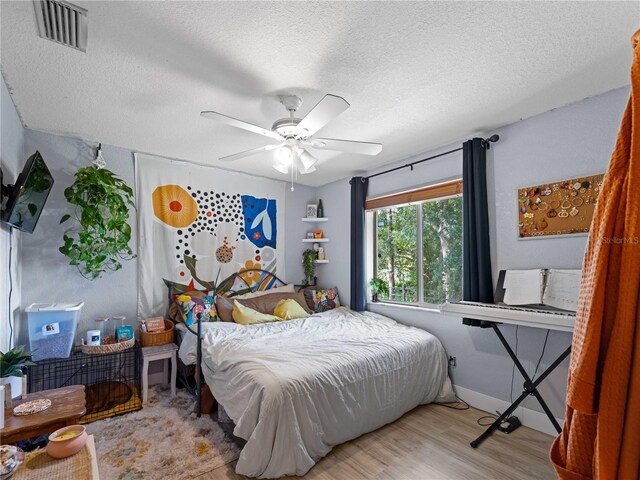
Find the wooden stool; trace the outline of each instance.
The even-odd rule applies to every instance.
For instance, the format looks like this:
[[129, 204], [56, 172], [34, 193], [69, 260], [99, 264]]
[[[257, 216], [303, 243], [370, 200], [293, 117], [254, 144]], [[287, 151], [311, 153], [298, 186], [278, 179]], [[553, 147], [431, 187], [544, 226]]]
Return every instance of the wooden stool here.
[[176, 396], [176, 378], [177, 366], [176, 353], [178, 346], [172, 343], [166, 345], [147, 347], [141, 347], [143, 364], [142, 373], [142, 401], [143, 405], [146, 405], [148, 397], [148, 388], [149, 386], [148, 371], [150, 361], [162, 360], [166, 359], [171, 361], [171, 376], [170, 380], [171, 390], [171, 395]]

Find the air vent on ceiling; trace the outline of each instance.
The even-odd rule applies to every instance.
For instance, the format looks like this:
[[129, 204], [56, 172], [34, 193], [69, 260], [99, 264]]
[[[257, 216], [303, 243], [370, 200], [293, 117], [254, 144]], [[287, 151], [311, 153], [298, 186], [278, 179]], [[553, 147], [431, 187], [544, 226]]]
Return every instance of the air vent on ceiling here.
[[87, 16], [87, 10], [71, 4], [62, 0], [34, 0], [34, 4], [39, 31], [39, 35], [43, 38], [86, 52], [88, 31]]

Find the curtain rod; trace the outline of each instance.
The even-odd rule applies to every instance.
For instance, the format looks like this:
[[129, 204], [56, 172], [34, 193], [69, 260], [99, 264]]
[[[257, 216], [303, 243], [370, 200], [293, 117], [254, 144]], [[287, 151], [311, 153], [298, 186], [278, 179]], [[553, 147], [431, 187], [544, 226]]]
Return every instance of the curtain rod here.
[[[386, 174], [405, 168], [411, 168], [413, 171], [413, 167], [418, 164], [456, 152], [460, 151], [464, 148], [462, 147], [455, 149], [432, 156], [424, 159], [413, 162], [397, 167], [373, 174], [364, 178], [369, 179]], [[499, 135], [495, 134], [487, 139], [483, 139], [483, 146], [488, 149], [490, 148], [490, 143], [496, 143], [499, 139]]]

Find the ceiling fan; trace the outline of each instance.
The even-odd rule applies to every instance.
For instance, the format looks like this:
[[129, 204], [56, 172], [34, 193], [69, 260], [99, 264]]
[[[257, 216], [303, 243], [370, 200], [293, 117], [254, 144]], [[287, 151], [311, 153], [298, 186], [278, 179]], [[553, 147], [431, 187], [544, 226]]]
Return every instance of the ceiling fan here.
[[306, 148], [313, 148], [367, 155], [376, 155], [382, 151], [382, 145], [378, 143], [373, 143], [323, 138], [311, 138], [315, 133], [344, 111], [351, 106], [344, 99], [338, 96], [327, 94], [320, 101], [303, 119], [296, 118], [295, 113], [302, 104], [302, 100], [295, 95], [281, 96], [281, 102], [289, 112], [290, 116], [276, 121], [269, 130], [228, 116], [214, 111], [202, 111], [201, 116], [210, 119], [220, 121], [229, 125], [262, 135], [278, 142], [277, 144], [271, 144], [220, 158], [221, 161], [232, 161], [266, 151], [274, 150], [274, 160], [273, 168], [280, 172], [285, 174], [297, 172], [304, 175], [316, 171], [315, 165], [318, 160]]

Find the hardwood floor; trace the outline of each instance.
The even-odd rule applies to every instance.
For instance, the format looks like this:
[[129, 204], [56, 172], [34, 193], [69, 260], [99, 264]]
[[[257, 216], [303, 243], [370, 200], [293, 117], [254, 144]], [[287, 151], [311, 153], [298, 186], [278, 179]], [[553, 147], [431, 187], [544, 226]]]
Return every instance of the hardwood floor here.
[[[487, 413], [474, 409], [459, 411], [435, 405], [417, 407], [392, 424], [336, 447], [303, 477], [282, 477], [291, 479], [300, 478], [318, 480], [362, 480], [366, 479], [397, 480], [518, 480], [553, 479], [557, 477], [547, 457], [553, 437], [522, 426], [510, 435], [498, 431], [477, 449], [472, 449], [468, 444], [485, 429], [476, 424], [476, 420]], [[232, 480], [248, 478], [235, 474], [235, 462], [198, 477], [198, 480]]]

